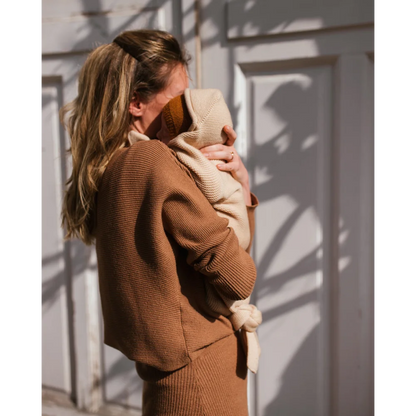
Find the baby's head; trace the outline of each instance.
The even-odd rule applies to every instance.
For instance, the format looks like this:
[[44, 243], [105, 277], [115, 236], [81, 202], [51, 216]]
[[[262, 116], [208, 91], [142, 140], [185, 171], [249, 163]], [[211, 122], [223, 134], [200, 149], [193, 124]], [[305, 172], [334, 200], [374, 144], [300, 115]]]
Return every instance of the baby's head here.
[[223, 130], [224, 125], [233, 126], [230, 113], [221, 92], [216, 89], [186, 89], [183, 95], [178, 96], [169, 101], [162, 110], [161, 117], [161, 129], [156, 135], [158, 139], [167, 144], [174, 138], [180, 135], [183, 140], [197, 149], [210, 145], [217, 144], [226, 142], [227, 136]]
[[192, 119], [187, 109], [184, 95], [182, 94], [170, 100], [164, 107], [161, 114], [161, 128], [156, 135], [159, 140], [166, 144], [175, 137], [189, 129], [192, 123]]

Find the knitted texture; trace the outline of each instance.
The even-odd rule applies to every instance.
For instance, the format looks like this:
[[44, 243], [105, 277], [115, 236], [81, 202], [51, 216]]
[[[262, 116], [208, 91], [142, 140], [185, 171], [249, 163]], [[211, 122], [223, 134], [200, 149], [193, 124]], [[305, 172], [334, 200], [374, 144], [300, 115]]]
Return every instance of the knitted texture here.
[[[200, 152], [199, 147], [225, 142], [226, 138], [222, 130], [225, 124], [232, 126], [231, 115], [220, 91], [215, 89], [186, 89], [183, 95], [173, 98], [163, 109], [162, 113], [171, 135], [181, 133], [169, 142], [168, 146], [174, 150], [178, 158], [189, 170], [197, 185], [220, 216], [227, 219], [237, 235], [241, 248], [247, 248], [251, 237], [248, 218], [241, 185], [229, 172], [220, 171], [216, 166], [219, 160], [209, 160]], [[256, 330], [257, 326], [262, 322], [262, 315], [255, 305], [250, 305], [250, 297], [237, 301], [228, 298], [222, 294], [217, 292], [213, 286], [206, 283], [206, 301], [214, 317], [221, 314], [229, 318], [235, 330], [241, 329], [244, 333], [242, 338], [247, 356], [247, 366], [253, 373], [257, 373], [261, 350]], [[130, 141], [149, 140], [149, 138], [133, 131], [129, 133]], [[190, 122], [185, 120], [189, 113], [193, 119], [188, 131], [181, 132]]]
[[230, 227], [234, 229], [239, 239], [240, 244], [243, 248], [247, 248], [250, 239], [247, 215], [245, 207], [243, 192], [241, 184], [233, 178], [230, 172], [220, 171], [216, 166], [221, 160], [208, 160], [199, 149], [206, 146], [225, 142], [227, 138], [222, 130], [225, 124], [232, 126], [231, 115], [220, 91], [215, 89], [186, 89], [184, 93], [185, 104], [192, 119], [192, 123], [188, 131], [182, 133], [169, 142], [168, 146], [175, 151], [178, 158], [190, 171], [197, 185], [220, 216], [228, 219]]
[[202, 349], [198, 357], [186, 366], [173, 372], [162, 372], [136, 363], [137, 374], [144, 380], [143, 387], [143, 405], [142, 412], [143, 416], [153, 416], [157, 415], [176, 416], [248, 416], [247, 395], [247, 368], [245, 362], [245, 355], [239, 338], [240, 334], [236, 332]]
[[[249, 226], [242, 188], [240, 183], [233, 178], [230, 172], [219, 171], [216, 165], [221, 161], [215, 160], [209, 160], [199, 151], [200, 147], [226, 142], [226, 137], [222, 131], [225, 124], [232, 126], [231, 116], [221, 92], [216, 89], [186, 89], [183, 95], [174, 98], [163, 108], [163, 115], [170, 131], [171, 135], [178, 135], [168, 143], [169, 147], [175, 150], [178, 158], [190, 171], [197, 185], [205, 195], [219, 215], [229, 220], [229, 226], [233, 228], [238, 237], [241, 248], [247, 248], [250, 238]], [[255, 305], [249, 305], [250, 297], [240, 301], [234, 301], [218, 294], [211, 285], [207, 285], [207, 303], [212, 311], [229, 317], [235, 330], [241, 329], [246, 333], [242, 336], [247, 355], [247, 366], [253, 373], [257, 372], [261, 350], [256, 331], [257, 326], [262, 322], [262, 315]], [[192, 115], [192, 124], [184, 120], [188, 114]], [[189, 131], [182, 131], [186, 125], [190, 125]]]
[[[238, 238], [226, 219], [219, 216], [196, 185], [188, 169], [179, 162], [173, 150], [156, 140], [142, 140], [131, 146], [117, 150], [111, 159], [102, 178], [97, 197], [97, 226], [95, 231], [100, 293], [104, 324], [104, 343], [119, 350], [130, 359], [163, 371], [172, 371], [190, 363], [199, 350], [233, 333], [234, 329], [229, 319], [221, 315], [213, 318], [205, 299], [205, 281], [214, 287], [216, 291], [233, 300], [247, 299], [253, 289], [256, 277], [255, 265], [247, 252], [239, 246]], [[250, 225], [254, 230], [254, 210], [255, 206], [247, 208]], [[257, 205], [257, 198], [252, 194], [252, 201]]]
[[174, 138], [183, 132], [187, 132], [192, 123], [192, 119], [189, 114], [185, 101], [183, 93], [182, 95], [175, 97], [168, 102], [164, 107], [162, 111], [163, 116], [166, 122], [170, 135], [170, 139]]

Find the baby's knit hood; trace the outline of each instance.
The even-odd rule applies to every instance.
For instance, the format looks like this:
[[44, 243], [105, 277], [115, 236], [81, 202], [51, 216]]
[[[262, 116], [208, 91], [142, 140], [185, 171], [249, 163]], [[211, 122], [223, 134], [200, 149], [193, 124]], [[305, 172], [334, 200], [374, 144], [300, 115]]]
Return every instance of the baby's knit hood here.
[[220, 91], [216, 89], [185, 89], [184, 94], [185, 101], [192, 123], [188, 130], [169, 141], [168, 146], [176, 152], [176, 156], [189, 170], [201, 191], [217, 211], [218, 215], [226, 217], [239, 238], [239, 243], [244, 249], [248, 246], [250, 237], [248, 220], [242, 186], [232, 175], [230, 171], [221, 171], [216, 165], [225, 161], [217, 159], [209, 159], [199, 150], [203, 147], [216, 144], [224, 144], [228, 138], [222, 130], [226, 124], [232, 127], [231, 115]]
[[198, 149], [213, 144], [224, 144], [228, 138], [222, 130], [225, 125], [233, 126], [231, 116], [222, 94], [220, 90], [216, 89], [188, 89], [184, 90], [184, 96], [187, 107], [192, 123], [188, 131], [180, 134], [180, 137], [186, 142]]

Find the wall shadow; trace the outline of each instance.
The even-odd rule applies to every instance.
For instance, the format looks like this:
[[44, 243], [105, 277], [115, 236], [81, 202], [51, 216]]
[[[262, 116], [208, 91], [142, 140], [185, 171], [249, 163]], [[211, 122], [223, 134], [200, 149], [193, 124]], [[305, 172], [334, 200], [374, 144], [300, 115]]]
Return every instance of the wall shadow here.
[[[300, 348], [296, 351], [295, 358], [290, 362], [280, 380], [281, 387], [273, 400], [268, 403], [261, 414], [264, 416], [288, 416], [290, 415], [303, 416], [319, 415], [311, 410], [317, 408], [317, 385], [314, 373], [318, 371], [316, 357], [312, 352], [318, 340], [316, 328], [304, 339]], [[299, 305], [293, 305], [294, 308]], [[307, 367], [308, 371], [304, 371]], [[302, 377], [298, 376], [302, 373]], [[311, 372], [311, 366], [313, 367]]]
[[[325, 224], [327, 219], [319, 217], [320, 208], [316, 206], [316, 189], [307, 186], [309, 179], [304, 172], [313, 172], [313, 165], [316, 161], [315, 149], [320, 139], [315, 143], [313, 138], [319, 134], [317, 127], [314, 123], [305, 122], [305, 112], [317, 105], [316, 100], [316, 86], [313, 82], [308, 89], [299, 88], [298, 84], [290, 81], [275, 89], [266, 103], [264, 110], [274, 111], [277, 119], [284, 120], [286, 127], [260, 145], [254, 133], [255, 127], [247, 135], [250, 141], [251, 157], [244, 162], [251, 172], [262, 171], [262, 177], [270, 178], [250, 189], [258, 196], [261, 205], [283, 196], [289, 196], [296, 203], [296, 207], [276, 232], [266, 250], [259, 256], [255, 255], [258, 275], [253, 298], [260, 303], [264, 297], [278, 293], [285, 285], [298, 277], [316, 272], [317, 258], [322, 253], [323, 245], [319, 244], [306, 254], [302, 254], [291, 267], [280, 273], [268, 273], [273, 262], [282, 250], [286, 240], [294, 226], [305, 212], [312, 210], [317, 216], [317, 224]], [[317, 357], [311, 354], [318, 342], [319, 323], [304, 339], [284, 371], [276, 381], [276, 385], [282, 385], [276, 391], [274, 398], [266, 404], [256, 402], [256, 415], [271, 416], [301, 415], [310, 416], [314, 415], [313, 410], [317, 408], [317, 381], [313, 374], [319, 370], [316, 366]], [[229, 83], [224, 94], [234, 120], [236, 120], [239, 108], [233, 105], [236, 91], [234, 82], [235, 48], [243, 43], [248, 49], [254, 48], [261, 37], [231, 40], [227, 39], [227, 2], [204, 1], [201, 10], [202, 22], [209, 34], [202, 33], [202, 56], [205, 50], [218, 45], [227, 50]], [[251, 1], [242, 20], [262, 33], [267, 33], [277, 26], [289, 26], [292, 22], [280, 19], [277, 12], [273, 21], [266, 22], [262, 18], [263, 1]], [[353, 255], [354, 249], [352, 243], [359, 230], [353, 229], [351, 225], [357, 222], [347, 213], [342, 213], [342, 221], [337, 232], [340, 237], [345, 236], [340, 243], [340, 255], [350, 260], [344, 271], [356, 265], [356, 259]], [[319, 291], [312, 291], [282, 305], [270, 308], [263, 312], [263, 322], [267, 323], [306, 305], [316, 303]], [[319, 31], [306, 32], [264, 37], [260, 41], [273, 47], [274, 42], [293, 40], [314, 39], [317, 55], [327, 44], [324, 35], [320, 36]], [[299, 8], [296, 14], [296, 19], [306, 19], [320, 17]], [[268, 372], [273, 363], [261, 360], [258, 377], [260, 379], [262, 371]], [[335, 276], [326, 275], [324, 285], [331, 285], [331, 281]], [[330, 132], [331, 147], [334, 139], [334, 131]], [[279, 357], [279, 345], [276, 345], [276, 361]], [[259, 387], [257, 382], [257, 389], [262, 388], [273, 389], [270, 385]], [[339, 30], [326, 30], [326, 36]], [[296, 10], [296, 3], [291, 6]], [[275, 71], [276, 74], [285, 71]]]
[[[267, 179], [259, 185], [252, 186], [252, 190], [258, 197], [261, 204], [283, 196], [290, 198], [296, 206], [283, 222], [260, 257], [256, 255], [258, 275], [255, 296], [257, 302], [262, 302], [263, 297], [269, 297], [281, 291], [287, 284], [301, 276], [309, 276], [310, 286], [314, 286], [318, 270], [317, 257], [323, 247], [322, 243], [318, 243], [305, 254], [298, 253], [296, 262], [282, 272], [273, 273], [273, 262], [282, 250], [290, 234], [296, 225], [306, 213], [312, 211], [316, 217], [316, 227], [323, 227], [326, 222], [325, 218], [320, 218], [320, 210], [316, 205], [316, 188], [308, 176], [316, 170], [317, 151], [316, 146], [321, 145], [320, 138], [315, 141], [308, 139], [319, 134], [314, 117], [304, 116], [315, 104], [317, 93], [314, 82], [306, 90], [294, 82], [287, 82], [274, 90], [264, 104], [264, 110], [272, 111], [285, 127], [261, 145], [254, 144], [251, 163]], [[302, 347], [297, 350], [276, 383], [281, 385], [272, 401], [268, 403], [261, 413], [265, 416], [286, 415], [315, 415], [314, 411], [317, 407], [316, 377], [319, 371], [316, 364], [317, 326], [302, 342]], [[318, 292], [322, 288], [317, 288], [275, 307], [268, 306], [267, 311], [263, 311], [263, 323], [273, 321], [277, 318], [291, 313], [309, 304], [316, 304], [318, 297]], [[263, 359], [260, 364], [259, 374], [271, 365]], [[276, 345], [276, 361], [279, 356], [279, 345]], [[259, 384], [258, 389], [264, 388], [264, 384]], [[277, 220], [280, 213], [275, 212]], [[253, 132], [257, 130], [255, 124]]]

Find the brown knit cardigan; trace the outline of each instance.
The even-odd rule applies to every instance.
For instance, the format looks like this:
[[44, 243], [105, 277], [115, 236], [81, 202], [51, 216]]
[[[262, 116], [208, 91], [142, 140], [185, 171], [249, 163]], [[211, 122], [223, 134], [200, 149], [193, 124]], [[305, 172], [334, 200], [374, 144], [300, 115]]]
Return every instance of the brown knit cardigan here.
[[[189, 364], [202, 348], [231, 334], [234, 330], [230, 321], [221, 314], [214, 318], [206, 304], [204, 278], [230, 299], [245, 299], [251, 294], [256, 280], [256, 268], [249, 254], [251, 243], [245, 252], [241, 247], [234, 230], [228, 226], [228, 220], [219, 216], [196, 185], [190, 173], [176, 157], [175, 152], [157, 140], [138, 142], [131, 146], [120, 149], [114, 154], [103, 176], [97, 198], [96, 225], [95, 233], [101, 303], [104, 323], [104, 343], [119, 350], [130, 359], [168, 372]], [[253, 206], [247, 208], [252, 236], [254, 229], [254, 210], [258, 203], [257, 198], [251, 193]]]

